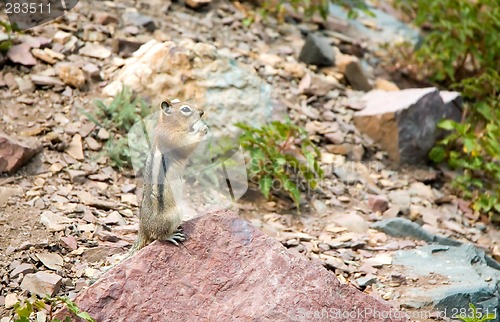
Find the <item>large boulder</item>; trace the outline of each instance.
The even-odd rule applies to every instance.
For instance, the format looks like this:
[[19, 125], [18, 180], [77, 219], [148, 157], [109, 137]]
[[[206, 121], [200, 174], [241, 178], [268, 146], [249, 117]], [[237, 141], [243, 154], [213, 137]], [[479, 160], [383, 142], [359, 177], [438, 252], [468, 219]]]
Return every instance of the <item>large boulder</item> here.
[[391, 91], [373, 90], [363, 96], [362, 100], [366, 102], [365, 108], [354, 115], [354, 122], [358, 129], [368, 135], [386, 151], [391, 159], [398, 163], [416, 164], [426, 160], [428, 153], [442, 133], [436, 126], [442, 119], [449, 118], [460, 121], [460, 106], [461, 101], [458, 93], [446, 92], [442, 94], [435, 88], [422, 88], [420, 89], [409, 89], [398, 91]]
[[0, 173], [6, 172], [9, 173], [13, 173], [14, 172], [25, 164], [35, 155], [41, 151], [43, 147], [40, 143], [32, 142], [21, 142], [4, 133], [0, 132]]
[[402, 312], [394, 310], [388, 305], [357, 290], [349, 285], [341, 284], [334, 275], [320, 264], [292, 255], [276, 240], [265, 235], [248, 222], [237, 217], [229, 211], [219, 211], [188, 222], [183, 226], [188, 239], [179, 247], [166, 243], [154, 242], [106, 273], [94, 284], [79, 295], [75, 301], [81, 309], [88, 312], [99, 321], [308, 321], [317, 320], [340, 321], [406, 321]]
[[223, 50], [218, 50], [214, 45], [203, 43], [195, 43], [190, 40], [185, 40], [178, 43], [172, 41], [160, 42], [153, 39], [142, 46], [128, 59], [123, 67], [118, 73], [114, 81], [102, 90], [105, 95], [114, 96], [121, 90], [124, 85], [143, 95], [149, 95], [155, 107], [163, 100], [177, 98], [183, 101], [195, 98], [198, 107], [203, 109], [207, 114], [206, 121], [214, 134], [228, 134], [227, 130], [236, 131], [235, 127], [230, 126], [237, 122], [246, 122], [256, 126], [264, 123], [272, 116], [271, 86], [261, 79], [257, 74], [254, 69], [247, 65], [239, 63]]

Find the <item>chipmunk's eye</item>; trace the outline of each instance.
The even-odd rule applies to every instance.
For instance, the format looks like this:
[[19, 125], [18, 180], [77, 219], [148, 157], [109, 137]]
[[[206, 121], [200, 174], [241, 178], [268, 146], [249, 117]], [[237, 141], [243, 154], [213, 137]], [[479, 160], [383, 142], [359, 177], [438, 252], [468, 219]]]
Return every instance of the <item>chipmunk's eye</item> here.
[[190, 115], [192, 113], [192, 109], [188, 105], [185, 105], [181, 106], [180, 110], [182, 113], [182, 114], [186, 115]]

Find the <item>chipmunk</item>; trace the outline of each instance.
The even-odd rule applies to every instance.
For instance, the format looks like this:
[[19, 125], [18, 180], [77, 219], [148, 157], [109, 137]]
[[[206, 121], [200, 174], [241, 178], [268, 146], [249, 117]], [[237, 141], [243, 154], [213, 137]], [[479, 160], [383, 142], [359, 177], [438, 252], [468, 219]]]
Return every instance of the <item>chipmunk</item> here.
[[140, 212], [140, 221], [137, 239], [132, 249], [132, 253], [144, 247], [155, 240], [164, 241], [169, 241], [176, 245], [185, 240], [185, 236], [180, 227], [182, 220], [182, 173], [188, 162], [189, 157], [196, 147], [208, 134], [208, 126], [200, 119], [204, 114], [203, 110], [197, 111], [193, 106], [186, 102], [170, 101], [161, 102], [161, 110], [144, 171], [144, 186]]

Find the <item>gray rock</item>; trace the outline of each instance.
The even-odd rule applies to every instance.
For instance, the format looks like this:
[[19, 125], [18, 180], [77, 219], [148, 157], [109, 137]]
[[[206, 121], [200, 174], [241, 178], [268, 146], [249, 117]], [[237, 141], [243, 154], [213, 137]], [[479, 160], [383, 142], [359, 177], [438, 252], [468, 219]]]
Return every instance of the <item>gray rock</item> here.
[[463, 100], [461, 95], [459, 92], [451, 91], [440, 91], [440, 95], [445, 105], [449, 106], [446, 110], [447, 114], [446, 113], [446, 118], [457, 120], [460, 120], [462, 116], [463, 104]]
[[[463, 111], [463, 100], [461, 95], [459, 92], [449, 91], [440, 91], [440, 95], [445, 105], [445, 114], [444, 118], [454, 120], [458, 122], [461, 120]], [[443, 138], [450, 132], [442, 129], [438, 129], [437, 141]]]
[[10, 273], [10, 278], [13, 279], [17, 278], [20, 274], [26, 275], [26, 274], [35, 272], [34, 271], [34, 268], [32, 264], [26, 263], [22, 263], [15, 267], [13, 271], [11, 272]]
[[140, 48], [144, 43], [144, 42], [128, 40], [129, 39], [118, 38], [116, 38], [112, 40], [112, 51], [124, 57], [128, 57], [134, 52]]
[[[461, 309], [469, 310], [469, 303], [473, 303], [482, 313], [488, 311], [492, 314], [500, 305], [500, 265], [496, 262], [496, 267], [490, 266], [491, 259], [484, 252], [469, 244], [457, 247], [430, 245], [421, 247], [416, 250], [398, 251], [394, 259], [394, 264], [405, 266], [415, 274], [427, 278], [432, 274], [446, 277], [446, 283], [439, 283], [422, 287], [413, 287], [402, 294], [400, 301], [404, 303], [410, 303], [417, 306], [422, 306], [432, 302], [435, 309], [444, 312], [449, 316]], [[500, 321], [498, 311], [495, 321]]]
[[391, 236], [396, 237], [410, 237], [414, 238], [428, 242], [434, 242], [442, 245], [457, 246], [461, 245], [460, 242], [452, 239], [436, 235], [430, 233], [424, 229], [419, 225], [405, 218], [393, 218], [387, 219], [374, 223], [371, 227], [380, 231], [382, 231]]
[[22, 93], [30, 93], [34, 92], [35, 88], [36, 88], [33, 82], [27, 77], [22, 78], [20, 77], [16, 77], [16, 81], [18, 84], [19, 91]]
[[35, 255], [46, 267], [52, 270], [61, 270], [64, 263], [64, 259], [58, 254], [45, 252], [46, 253], [39, 253]]
[[68, 174], [70, 178], [70, 181], [74, 183], [78, 183], [80, 184], [86, 181], [86, 172], [81, 170], [74, 170], [70, 169], [66, 171]]
[[361, 111], [355, 113], [354, 122], [360, 131], [366, 134], [388, 152], [390, 158], [399, 163], [415, 164], [427, 160], [428, 152], [434, 145], [440, 134], [437, 128], [437, 123], [446, 117], [456, 117], [457, 113], [450, 111], [451, 105], [444, 103], [439, 92], [436, 88], [424, 88], [388, 92], [379, 90], [370, 91], [363, 98], [367, 106]]
[[92, 79], [95, 80], [102, 80], [100, 70], [96, 65], [91, 63], [86, 63], [82, 68], [83, 71], [88, 81]]
[[10, 90], [14, 90], [18, 88], [18, 84], [16, 80], [16, 77], [11, 73], [7, 73], [3, 76], [5, 84], [7, 85]]
[[336, 132], [325, 133], [325, 139], [334, 144], [341, 144], [343, 143], [345, 138], [345, 134], [344, 133], [340, 131], [336, 131]]
[[411, 198], [409, 192], [402, 190], [393, 190], [388, 193], [388, 196], [390, 200], [393, 205], [399, 207], [400, 212], [406, 215], [410, 213]]
[[377, 277], [373, 275], [366, 275], [368, 276], [357, 278], [356, 280], [357, 284], [361, 287], [364, 287], [372, 284], [376, 282], [377, 281]]
[[344, 214], [336, 216], [331, 219], [334, 223], [342, 227], [346, 227], [350, 231], [358, 233], [364, 233], [369, 229], [369, 225], [363, 217], [353, 212], [352, 213]]
[[339, 21], [349, 26], [342, 29], [342, 33], [346, 38], [350, 36], [357, 40], [359, 39], [363, 41], [367, 40], [371, 43], [377, 44], [377, 48], [379, 48], [378, 44], [391, 44], [396, 41], [400, 41], [403, 39], [412, 43], [413, 44], [417, 43], [419, 36], [419, 32], [418, 28], [412, 27], [397, 19], [397, 17], [390, 12], [386, 12], [384, 9], [371, 6], [370, 10], [375, 16], [368, 19], [375, 24], [378, 28], [371, 28], [365, 24], [366, 19], [355, 19], [353, 20], [348, 18], [348, 13], [342, 5], [330, 4], [329, 9], [330, 15], [336, 18], [337, 22]]
[[150, 17], [139, 13], [135, 11], [129, 11], [124, 14], [123, 17], [125, 24], [129, 25], [140, 26], [144, 27], [144, 28], [150, 32], [152, 32], [157, 29], [157, 27], [154, 22], [153, 18]]
[[16, 187], [0, 186], [0, 207], [3, 207], [8, 202], [9, 198], [14, 197], [12, 196], [20, 195], [23, 193], [23, 189], [20, 187]]
[[[271, 86], [261, 79], [252, 67], [235, 61], [224, 52], [207, 43], [195, 43], [189, 40], [185, 40], [178, 44], [171, 41], [161, 42], [151, 40], [145, 44], [129, 58], [113, 82], [106, 86], [103, 90], [104, 95], [113, 96], [120, 91], [124, 85], [137, 92], [154, 97], [152, 106], [159, 106], [160, 98], [168, 97], [173, 98], [195, 99], [197, 106], [202, 107], [208, 115], [219, 115], [215, 117], [207, 117], [206, 121], [215, 137], [225, 135], [240, 133], [238, 129], [232, 125], [238, 122], [247, 122], [254, 126], [262, 125], [272, 117]], [[156, 71], [153, 73], [144, 71]]]
[[88, 42], [83, 47], [79, 49], [79, 53], [84, 56], [93, 57], [91, 58], [105, 59], [111, 56], [111, 50], [105, 47], [98, 44], [95, 44]]
[[351, 60], [345, 67], [344, 71], [344, 75], [348, 81], [352, 88], [352, 89], [360, 91], [371, 91], [372, 87], [368, 80], [368, 78], [361, 65], [359, 60]]
[[71, 219], [70, 219], [58, 214], [56, 214], [50, 211], [44, 211], [40, 216], [40, 222], [45, 226], [51, 231], [60, 231], [65, 229], [67, 224], [71, 223]]
[[354, 171], [352, 171], [347, 167], [335, 167], [333, 171], [333, 172], [340, 180], [344, 182], [344, 184], [351, 185], [353, 185], [361, 181], [360, 177], [358, 173]]
[[61, 86], [65, 84], [59, 79], [59, 78], [51, 76], [39, 75], [31, 75], [31, 80], [34, 84], [44, 86]]
[[304, 45], [299, 56], [299, 61], [303, 62], [307, 64], [315, 65], [320, 66], [333, 66], [335, 62], [335, 55], [332, 47], [326, 38], [316, 34], [309, 33], [307, 37]]

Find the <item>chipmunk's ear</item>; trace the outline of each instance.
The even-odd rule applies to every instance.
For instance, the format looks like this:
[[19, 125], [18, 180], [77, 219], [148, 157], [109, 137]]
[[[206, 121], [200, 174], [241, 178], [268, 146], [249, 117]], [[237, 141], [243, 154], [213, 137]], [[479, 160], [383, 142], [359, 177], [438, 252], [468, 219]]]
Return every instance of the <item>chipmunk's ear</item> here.
[[166, 100], [161, 103], [161, 109], [167, 114], [171, 114], [172, 112], [172, 105], [170, 101]]

